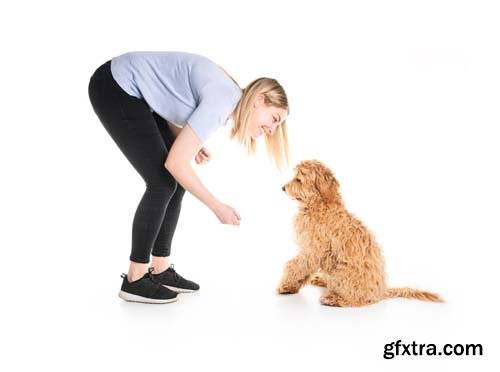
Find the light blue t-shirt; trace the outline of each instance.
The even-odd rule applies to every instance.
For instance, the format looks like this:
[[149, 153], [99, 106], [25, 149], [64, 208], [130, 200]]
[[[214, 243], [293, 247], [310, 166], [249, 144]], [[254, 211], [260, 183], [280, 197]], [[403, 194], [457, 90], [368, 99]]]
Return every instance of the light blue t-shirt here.
[[193, 130], [202, 143], [220, 127], [225, 125], [229, 116], [233, 111], [241, 98], [242, 92], [241, 88], [232, 81], [218, 65], [205, 57], [191, 53], [170, 51], [172, 52], [131, 52], [120, 55], [111, 59], [111, 72], [118, 85], [129, 94], [138, 98], [144, 99], [150, 109], [174, 125], [181, 127], [187, 122]]

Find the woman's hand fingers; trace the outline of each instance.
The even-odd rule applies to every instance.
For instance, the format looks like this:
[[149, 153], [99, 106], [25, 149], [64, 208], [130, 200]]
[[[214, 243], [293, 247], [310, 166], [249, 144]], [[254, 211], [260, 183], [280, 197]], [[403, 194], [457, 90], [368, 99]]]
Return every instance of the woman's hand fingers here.
[[210, 153], [206, 149], [202, 147], [197, 154], [196, 153], [195, 160], [196, 164], [203, 164], [207, 163], [210, 159], [211, 157]]
[[204, 147], [203, 146], [200, 150], [201, 152], [207, 156], [210, 156], [210, 152]]
[[195, 157], [195, 160], [197, 164], [201, 164], [203, 161], [203, 156], [201, 155], [201, 151], [197, 153]]
[[211, 154], [207, 149], [203, 147], [201, 150], [202, 155], [203, 155], [207, 162], [208, 161], [211, 159]]
[[241, 220], [241, 217], [237, 211], [233, 209], [233, 212], [236, 217], [238, 220], [238, 221]]

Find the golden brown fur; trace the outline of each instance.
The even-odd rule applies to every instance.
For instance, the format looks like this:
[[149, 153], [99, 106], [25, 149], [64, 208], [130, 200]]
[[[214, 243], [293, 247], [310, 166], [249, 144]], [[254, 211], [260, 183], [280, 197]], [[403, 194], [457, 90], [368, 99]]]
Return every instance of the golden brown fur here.
[[362, 222], [346, 210], [339, 191], [339, 184], [333, 174], [327, 167], [317, 160], [302, 161], [295, 169], [295, 177], [283, 187], [284, 191], [299, 202], [299, 210], [295, 218], [294, 224], [299, 251], [298, 255], [287, 262], [278, 290], [279, 294], [296, 293], [307, 283], [327, 288], [320, 300], [321, 304], [333, 306], [362, 306], [374, 303], [384, 299], [398, 297], [412, 298], [429, 301], [442, 302], [441, 298], [436, 294], [409, 288], [387, 288], [386, 282], [383, 256], [374, 236]]

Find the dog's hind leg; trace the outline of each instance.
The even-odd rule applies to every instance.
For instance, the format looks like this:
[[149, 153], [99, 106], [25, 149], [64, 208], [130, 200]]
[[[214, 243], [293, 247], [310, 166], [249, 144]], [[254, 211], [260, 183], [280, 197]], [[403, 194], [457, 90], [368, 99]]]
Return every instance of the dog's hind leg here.
[[333, 306], [341, 307], [344, 306], [349, 306], [336, 292], [332, 290], [327, 290], [320, 298], [320, 302], [322, 305]]
[[371, 304], [377, 301], [375, 296], [370, 292], [362, 282], [356, 282], [354, 279], [353, 273], [347, 270], [337, 270], [334, 275], [325, 275], [327, 286], [327, 290], [320, 299], [321, 304], [330, 306], [349, 307], [358, 307]]
[[376, 301], [372, 299], [365, 298], [361, 298], [353, 299], [348, 301], [335, 292], [333, 291], [327, 291], [320, 299], [320, 303], [324, 305], [330, 306], [345, 307], [359, 307], [368, 305], [372, 304]]

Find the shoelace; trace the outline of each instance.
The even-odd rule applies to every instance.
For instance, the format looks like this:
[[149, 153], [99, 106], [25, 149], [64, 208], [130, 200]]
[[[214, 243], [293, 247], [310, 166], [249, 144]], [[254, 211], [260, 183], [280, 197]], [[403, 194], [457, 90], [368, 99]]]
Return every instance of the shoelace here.
[[155, 285], [155, 291], [154, 293], [158, 292], [162, 286], [162, 284], [158, 281], [156, 281], [152, 275], [152, 272], [155, 270], [153, 269], [155, 268], [151, 267], [149, 268], [148, 269], [148, 273], [146, 273], [147, 278], [152, 281]]
[[174, 264], [171, 264], [169, 267], [172, 271], [174, 275], [175, 280], [178, 281], [181, 279], [180, 275], [176, 272], [174, 268]]
[[148, 271], [146, 274], [147, 278], [148, 278], [155, 283], [161, 285], [161, 283], [157, 282], [154, 278], [152, 274], [152, 273], [154, 270], [154, 268], [149, 266]]

